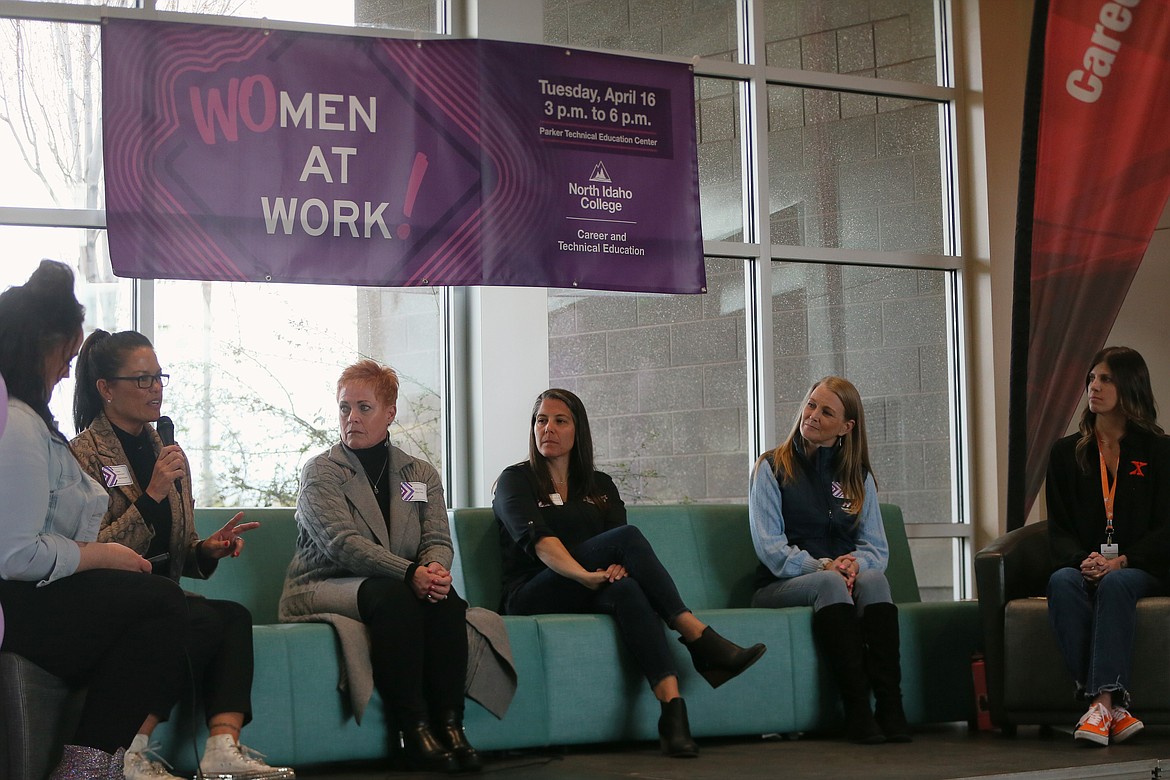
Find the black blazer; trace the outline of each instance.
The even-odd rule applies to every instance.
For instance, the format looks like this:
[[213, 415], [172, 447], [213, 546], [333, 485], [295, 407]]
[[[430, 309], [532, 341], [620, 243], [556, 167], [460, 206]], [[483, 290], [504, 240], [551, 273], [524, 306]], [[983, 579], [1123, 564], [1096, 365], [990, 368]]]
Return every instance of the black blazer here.
[[[1170, 438], [1130, 427], [1121, 441], [1114, 502], [1114, 541], [1119, 547], [1118, 552], [1127, 556], [1128, 566], [1140, 568], [1160, 578], [1166, 577], [1170, 563]], [[1086, 452], [1088, 468], [1083, 470], [1075, 457], [1075, 446], [1080, 434], [1074, 434], [1058, 440], [1052, 448], [1047, 474], [1046, 495], [1049, 519], [1049, 538], [1051, 562], [1054, 568], [1077, 567], [1092, 552], [1097, 551], [1106, 538], [1106, 522], [1099, 467], [1099, 451], [1095, 441], [1089, 443]]]

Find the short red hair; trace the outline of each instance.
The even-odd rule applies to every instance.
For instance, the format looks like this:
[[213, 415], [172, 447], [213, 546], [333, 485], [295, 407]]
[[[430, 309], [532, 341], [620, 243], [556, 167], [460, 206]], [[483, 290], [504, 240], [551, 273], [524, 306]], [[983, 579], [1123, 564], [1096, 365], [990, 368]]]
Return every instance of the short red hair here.
[[397, 401], [399, 389], [399, 378], [394, 369], [382, 365], [371, 359], [364, 359], [343, 369], [336, 386], [336, 392], [339, 393], [342, 387], [351, 382], [366, 382], [371, 384], [379, 401], [389, 406], [395, 406]]

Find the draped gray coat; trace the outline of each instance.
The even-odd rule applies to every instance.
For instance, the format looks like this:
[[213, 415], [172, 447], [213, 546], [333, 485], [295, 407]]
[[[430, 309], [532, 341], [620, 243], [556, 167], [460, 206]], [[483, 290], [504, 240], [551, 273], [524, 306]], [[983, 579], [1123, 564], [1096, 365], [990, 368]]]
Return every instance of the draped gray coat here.
[[[332, 624], [339, 635], [344, 659], [342, 687], [348, 687], [355, 716], [359, 722], [373, 690], [368, 634], [358, 612], [357, 595], [361, 583], [370, 576], [403, 580], [410, 564], [437, 562], [449, 569], [454, 558], [442, 482], [433, 466], [391, 445], [389, 458], [390, 490], [389, 523], [385, 522], [369, 481], [357, 457], [340, 443], [309, 461], [302, 470], [296, 513], [298, 531], [296, 551], [288, 569], [278, 612], [283, 622], [321, 621]], [[500, 718], [506, 710], [515, 691], [516, 678], [506, 631], [498, 614], [481, 608], [470, 608], [467, 613], [469, 649], [467, 693]], [[425, 501], [417, 486], [425, 484]], [[404, 491], [402, 483], [415, 483]]]

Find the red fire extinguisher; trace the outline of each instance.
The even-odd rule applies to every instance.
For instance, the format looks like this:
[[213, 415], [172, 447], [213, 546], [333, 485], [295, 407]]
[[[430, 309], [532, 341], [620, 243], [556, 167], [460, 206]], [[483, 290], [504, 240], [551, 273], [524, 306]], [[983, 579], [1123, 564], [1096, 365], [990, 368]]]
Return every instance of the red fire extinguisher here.
[[975, 700], [975, 726], [980, 731], [992, 731], [992, 723], [989, 706], [985, 662], [983, 654], [974, 652], [971, 663], [972, 677]]

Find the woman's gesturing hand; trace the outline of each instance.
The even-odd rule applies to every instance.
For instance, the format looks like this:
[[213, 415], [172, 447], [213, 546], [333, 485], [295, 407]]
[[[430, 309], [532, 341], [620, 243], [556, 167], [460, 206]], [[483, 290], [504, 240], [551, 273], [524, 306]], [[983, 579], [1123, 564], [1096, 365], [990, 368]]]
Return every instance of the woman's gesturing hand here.
[[259, 527], [260, 522], [241, 522], [244, 516], [244, 512], [239, 512], [230, 519], [223, 527], [201, 542], [201, 546], [205, 554], [214, 559], [219, 559], [229, 556], [238, 557], [242, 551], [244, 544], [241, 534]]

